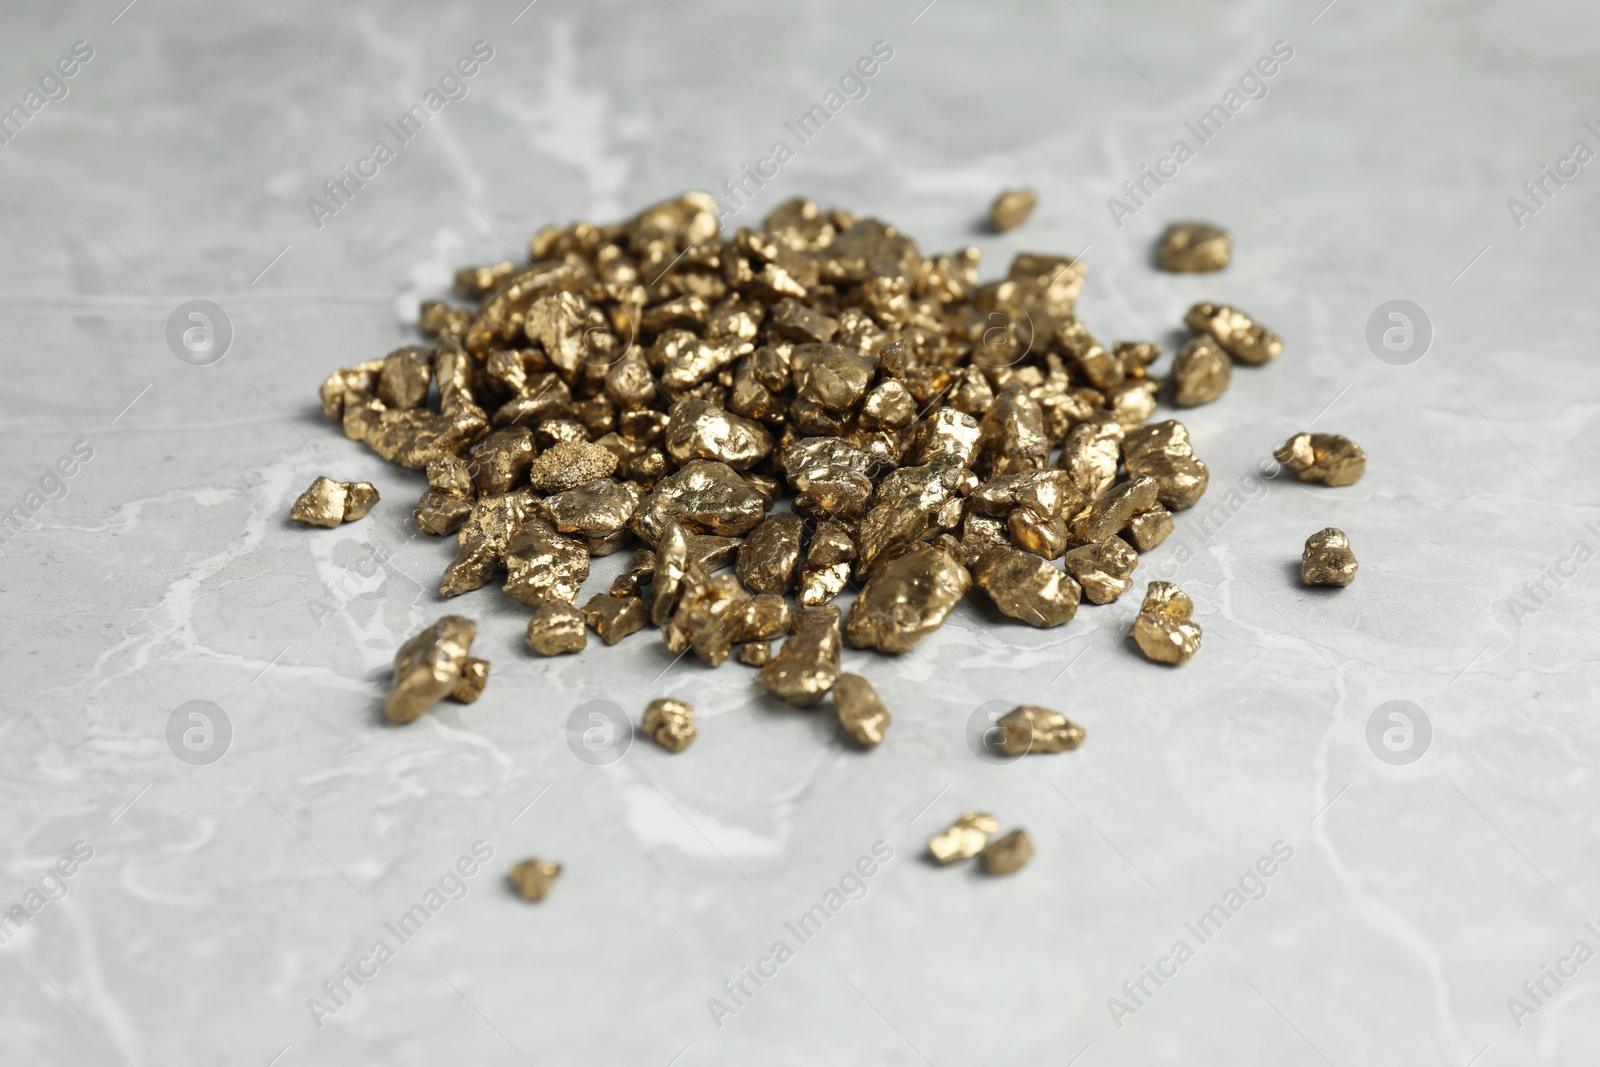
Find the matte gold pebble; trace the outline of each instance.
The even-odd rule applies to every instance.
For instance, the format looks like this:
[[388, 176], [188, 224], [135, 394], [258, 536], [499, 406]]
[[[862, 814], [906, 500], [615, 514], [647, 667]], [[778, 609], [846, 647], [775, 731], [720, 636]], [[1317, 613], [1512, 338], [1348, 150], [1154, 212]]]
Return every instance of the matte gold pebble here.
[[832, 690], [833, 699], [841, 728], [856, 744], [865, 747], [873, 747], [881, 743], [892, 718], [871, 683], [862, 676], [846, 672], [839, 675]]
[[329, 528], [364, 517], [378, 501], [378, 492], [370, 482], [338, 482], [326, 477], [318, 477], [306, 491], [297, 499], [290, 512], [290, 519], [299, 523]]
[[980, 854], [980, 862], [985, 873], [992, 875], [1009, 875], [1019, 870], [1031, 860], [1034, 852], [1031, 840], [1025, 830], [1018, 829], [990, 841]]
[[987, 813], [966, 811], [951, 826], [931, 837], [928, 843], [928, 854], [939, 864], [948, 864], [971, 858], [982, 852], [992, 834], [999, 829], [998, 819]]
[[1003, 233], [1022, 225], [1027, 219], [1037, 204], [1037, 196], [1030, 188], [1004, 190], [996, 198], [990, 207], [990, 218], [995, 232]]
[[1220, 270], [1228, 265], [1231, 255], [1231, 238], [1227, 231], [1206, 222], [1177, 222], [1167, 227], [1160, 241], [1159, 260], [1162, 269], [1174, 272], [1206, 272]]
[[508, 875], [510, 883], [520, 896], [527, 902], [538, 902], [545, 898], [555, 879], [562, 871], [561, 865], [540, 859], [534, 858], [517, 863]]
[[1191, 620], [1193, 609], [1192, 600], [1173, 583], [1153, 580], [1148, 586], [1145, 598], [1130, 633], [1143, 654], [1152, 661], [1172, 665], [1182, 664], [1191, 658], [1200, 647], [1201, 628]]
[[386, 717], [397, 724], [411, 722], [423, 715], [436, 703], [459, 688], [470, 660], [469, 651], [476, 632], [475, 622], [460, 616], [446, 615], [408, 641], [397, 651], [393, 665], [393, 684], [385, 704]]
[[1303, 584], [1310, 586], [1348, 586], [1354, 579], [1358, 566], [1347, 536], [1343, 531], [1330, 527], [1309, 536], [1303, 549], [1301, 573]]
[[1336, 487], [1351, 485], [1358, 481], [1364, 473], [1366, 460], [1365, 452], [1354, 442], [1340, 435], [1300, 433], [1288, 439], [1273, 455], [1302, 481]]
[[680, 753], [695, 740], [697, 733], [694, 723], [694, 709], [687, 703], [671, 698], [653, 700], [647, 707], [641, 725], [643, 732], [662, 747], [673, 753]]

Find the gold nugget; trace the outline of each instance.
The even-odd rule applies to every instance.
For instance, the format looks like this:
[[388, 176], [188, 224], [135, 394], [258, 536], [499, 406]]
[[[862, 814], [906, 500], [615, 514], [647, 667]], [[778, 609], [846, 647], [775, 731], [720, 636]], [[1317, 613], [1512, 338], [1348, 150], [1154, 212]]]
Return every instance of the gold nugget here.
[[562, 871], [561, 865], [535, 858], [516, 863], [509, 875], [509, 880], [512, 886], [526, 902], [540, 902], [547, 894], [554, 880]]
[[615, 645], [624, 637], [643, 629], [649, 620], [643, 600], [637, 596], [622, 597], [598, 593], [582, 608], [582, 615], [585, 621], [597, 634], [606, 646]]
[[980, 855], [980, 862], [985, 873], [992, 875], [1009, 875], [1021, 869], [1033, 857], [1033, 846], [1025, 830], [1017, 829], [989, 842]]
[[1153, 581], [1148, 584], [1146, 597], [1129, 633], [1145, 656], [1153, 661], [1172, 665], [1183, 664], [1200, 648], [1201, 628], [1191, 620], [1193, 609], [1192, 601], [1173, 582]]
[[641, 723], [643, 732], [668, 751], [675, 753], [681, 752], [695, 740], [697, 733], [694, 723], [694, 709], [687, 703], [671, 698], [653, 700], [647, 707]]
[[971, 574], [951, 553], [936, 545], [922, 545], [876, 568], [852, 606], [846, 633], [852, 647], [872, 647], [884, 652], [900, 653], [908, 651], [921, 639], [939, 627], [971, 586]]
[[1301, 573], [1303, 584], [1310, 586], [1348, 586], [1354, 579], [1358, 566], [1347, 536], [1343, 531], [1330, 527], [1309, 536], [1303, 549]]
[[989, 835], [997, 831], [999, 826], [998, 818], [986, 813], [966, 811], [950, 827], [933, 836], [928, 843], [928, 853], [939, 864], [948, 864], [977, 856], [988, 843]]
[[794, 613], [794, 631], [784, 642], [779, 651], [761, 670], [760, 681], [770, 692], [793, 705], [807, 707], [817, 705], [838, 679], [841, 649], [840, 612], [836, 606], [825, 605], [817, 608], [803, 608]]
[[1002, 734], [997, 747], [1006, 755], [1022, 755], [1030, 753], [1056, 753], [1077, 748], [1084, 741], [1085, 733], [1082, 727], [1071, 722], [1060, 713], [1039, 706], [1020, 706], [996, 720]]
[[476, 630], [475, 622], [460, 616], [446, 614], [431, 626], [406, 642], [397, 652], [394, 661], [394, 683], [384, 706], [388, 720], [398, 723], [411, 722], [423, 715], [439, 700], [455, 691], [461, 684], [470, 659], [469, 652]]
[[1131, 576], [1137, 565], [1139, 557], [1136, 551], [1118, 537], [1108, 537], [1101, 541], [1084, 545], [1067, 552], [1063, 558], [1064, 569], [1080, 583], [1084, 596], [1095, 604], [1111, 603], [1131, 586]]
[[554, 656], [582, 651], [586, 647], [587, 637], [584, 617], [570, 604], [558, 601], [548, 601], [539, 605], [527, 626], [525, 641], [530, 650], [542, 656]]
[[450, 694], [451, 699], [461, 703], [468, 704], [475, 702], [482, 694], [487, 684], [491, 667], [487, 661], [468, 656], [464, 663], [460, 680]]
[[1227, 231], [1205, 222], [1180, 222], [1169, 225], [1160, 240], [1159, 261], [1162, 269], [1174, 272], [1209, 272], [1223, 269], [1229, 264], [1231, 253], [1231, 239]]
[[1075, 580], [1038, 555], [1009, 547], [997, 547], [981, 553], [972, 566], [973, 582], [984, 591], [1003, 614], [1039, 628], [1060, 626], [1072, 618], [1079, 604], [1081, 589]]
[[1199, 303], [1190, 308], [1185, 319], [1186, 325], [1196, 332], [1210, 335], [1229, 355], [1243, 363], [1255, 365], [1267, 363], [1282, 353], [1283, 344], [1280, 338], [1270, 330], [1258, 324], [1242, 311], [1225, 305]]
[[1173, 404], [1182, 407], [1193, 407], [1216, 401], [1227, 389], [1231, 380], [1232, 361], [1210, 336], [1201, 335], [1190, 340], [1175, 356], [1171, 370]]
[[318, 477], [308, 489], [297, 499], [290, 512], [290, 520], [300, 523], [330, 528], [364, 517], [378, 501], [378, 492], [370, 482], [337, 482], [325, 477]]
[[1037, 196], [1030, 188], [1004, 190], [996, 198], [990, 208], [990, 219], [995, 232], [1003, 233], [1022, 225], [1027, 219], [1037, 204]]
[[1358, 481], [1364, 473], [1366, 459], [1364, 451], [1354, 442], [1340, 435], [1300, 433], [1288, 439], [1274, 454], [1278, 461], [1293, 472], [1302, 481], [1337, 487], [1351, 485]]
[[832, 690], [833, 698], [841, 728], [857, 744], [864, 747], [873, 747], [881, 743], [892, 719], [871, 683], [862, 676], [846, 672], [839, 675]]

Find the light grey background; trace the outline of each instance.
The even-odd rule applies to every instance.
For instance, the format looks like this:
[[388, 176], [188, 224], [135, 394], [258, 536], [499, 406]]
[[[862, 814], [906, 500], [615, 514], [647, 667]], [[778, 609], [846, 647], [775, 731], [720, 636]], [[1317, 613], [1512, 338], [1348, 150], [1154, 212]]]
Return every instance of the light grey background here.
[[[1472, 0], [1115, 4], [581, 2], [356, 5], [116, 1], [5, 5], [0, 103], [8, 107], [79, 38], [96, 56], [0, 155], [6, 369], [0, 396], [0, 504], [11, 509], [81, 440], [94, 456], [4, 549], [0, 906], [14, 905], [77, 840], [95, 853], [0, 954], [0, 1060], [20, 1064], [670, 1063], [689, 1064], [1580, 1064], [1600, 1054], [1593, 962], [1518, 1029], [1506, 1004], [1597, 921], [1596, 563], [1575, 567], [1574, 542], [1598, 549], [1595, 213], [1600, 172], [1592, 163], [1518, 229], [1505, 202], [1600, 119], [1596, 12], [1581, 4]], [[324, 374], [413, 338], [406, 318], [462, 264], [503, 258], [546, 222], [615, 218], [685, 188], [714, 188], [761, 155], [879, 39], [895, 56], [736, 221], [796, 194], [889, 218], [931, 251], [978, 244], [993, 277], [1017, 250], [1088, 252], [1082, 312], [1099, 336], [1166, 341], [1197, 298], [1237, 302], [1283, 334], [1286, 353], [1185, 418], [1214, 487], [1139, 575], [1173, 574], [1196, 603], [1205, 647], [1177, 671], [1143, 662], [1123, 638], [1138, 596], [1037, 632], [967, 605], [912, 655], [845, 657], [878, 686], [896, 719], [881, 751], [845, 750], [820, 715], [779, 709], [757, 695], [747, 667], [672, 663], [653, 632], [553, 662], [520, 648], [525, 610], [489, 588], [447, 605], [477, 618], [494, 673], [485, 697], [397, 730], [378, 722], [388, 660], [403, 639], [447, 609], [433, 590], [452, 547], [402, 530], [422, 481], [345, 440], [315, 406]], [[642, 744], [609, 769], [574, 759], [562, 724], [581, 700], [608, 699], [632, 713], [669, 692], [699, 707], [701, 739], [680, 757]], [[495, 57], [427, 129], [319, 231], [304, 204], [480, 38]], [[1305, 428], [1349, 434], [1370, 454], [1367, 477], [1342, 491], [1271, 480], [1206, 540], [1196, 525], [1286, 435]], [[1105, 203], [1281, 39], [1295, 58], [1122, 229]], [[319, 1030], [306, 1002], [480, 840], [494, 859]], [[706, 1004], [880, 840], [896, 855], [739, 1013], [715, 1026]], [[964, 726], [986, 701], [1055, 705], [1089, 730], [1082, 750], [996, 768], [971, 756]], [[1157, 959], [1278, 840], [1294, 858], [1134, 1015], [1115, 1025], [1106, 1001]], [[923, 863], [925, 837], [968, 806], [1031, 831], [1037, 858], [1010, 880]], [[1168, 220], [1194, 215], [1231, 228], [1237, 257], [1225, 275], [1176, 277], [1150, 269], [1152, 241]], [[323, 472], [376, 481], [384, 499], [371, 519], [332, 532], [289, 526], [294, 495]], [[236, 330], [231, 352], [209, 368], [180, 363], [163, 340], [171, 310], [197, 296], [222, 305]], [[1367, 316], [1396, 297], [1425, 308], [1436, 337], [1421, 363], [1390, 367], [1367, 350]], [[1333, 594], [1301, 589], [1294, 572], [1303, 538], [1327, 524], [1347, 530], [1363, 565], [1354, 586]], [[189, 699], [223, 707], [234, 739], [219, 763], [191, 767], [168, 751], [168, 716]], [[1423, 707], [1434, 731], [1422, 760], [1394, 767], [1368, 750], [1368, 716], [1391, 699]], [[505, 867], [532, 853], [567, 865], [547, 902], [524, 907], [502, 885]], [[1033, 221], [1003, 238], [976, 227], [997, 188], [1019, 182], [1041, 193]]]

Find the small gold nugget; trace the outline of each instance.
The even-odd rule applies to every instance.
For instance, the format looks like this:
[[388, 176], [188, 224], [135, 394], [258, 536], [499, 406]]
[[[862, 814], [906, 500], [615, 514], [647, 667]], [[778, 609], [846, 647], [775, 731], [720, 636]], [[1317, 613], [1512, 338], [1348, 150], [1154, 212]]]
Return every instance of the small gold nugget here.
[[651, 702], [647, 707], [642, 720], [642, 731], [664, 748], [673, 753], [680, 753], [695, 740], [697, 733], [693, 719], [695, 710], [687, 703], [672, 698], [662, 698]]
[[1027, 220], [1037, 203], [1037, 196], [1030, 188], [1002, 190], [990, 207], [990, 218], [995, 231], [1001, 233], [1009, 231], [1019, 226]]
[[376, 488], [370, 482], [337, 482], [324, 476], [319, 478], [297, 499], [290, 512], [291, 520], [303, 524], [331, 528], [362, 518], [369, 513], [379, 498]]
[[1006, 755], [1022, 755], [1030, 753], [1057, 753], [1077, 748], [1084, 740], [1085, 732], [1082, 727], [1071, 722], [1061, 713], [1038, 706], [1020, 706], [996, 720], [1002, 734], [997, 747]]
[[1186, 325], [1196, 332], [1210, 335], [1229, 355], [1243, 363], [1254, 365], [1263, 364], [1277, 357], [1282, 352], [1283, 344], [1280, 338], [1269, 329], [1260, 325], [1243, 312], [1228, 306], [1200, 302], [1190, 308], [1185, 319]]
[[841, 652], [840, 609], [833, 604], [814, 608], [801, 608], [793, 613], [794, 632], [786, 639], [778, 652], [761, 668], [760, 683], [776, 696], [796, 706], [807, 707], [817, 704], [838, 679]]
[[[431, 626], [406, 642], [397, 652], [394, 662], [394, 682], [384, 708], [390, 721], [404, 723], [413, 721], [425, 713], [439, 700], [460, 688], [470, 662], [476, 662], [468, 654], [477, 629], [474, 622], [461, 616], [446, 615]], [[482, 677], [487, 680], [487, 663]], [[473, 685], [468, 681], [468, 693]]]
[[1191, 339], [1176, 355], [1171, 370], [1173, 404], [1180, 407], [1193, 407], [1216, 401], [1227, 389], [1231, 380], [1232, 361], [1210, 336], [1203, 335]]
[[1340, 435], [1300, 433], [1291, 437], [1274, 454], [1278, 461], [1291, 470], [1302, 481], [1337, 487], [1351, 485], [1358, 481], [1364, 473], [1366, 459], [1364, 451], [1354, 442]]
[[770, 661], [772, 654], [770, 641], [754, 641], [740, 645], [736, 654], [739, 662], [750, 666], [761, 667]]
[[538, 902], [546, 896], [554, 880], [562, 871], [562, 866], [536, 857], [517, 863], [512, 869], [509, 875], [510, 883], [524, 900], [530, 902]]
[[1301, 574], [1304, 585], [1347, 587], [1354, 579], [1358, 566], [1346, 533], [1336, 528], [1328, 527], [1307, 538], [1303, 552]]
[[839, 674], [832, 691], [834, 703], [842, 729], [856, 743], [864, 747], [873, 747], [882, 742], [886, 730], [891, 722], [891, 717], [871, 683], [862, 676], [848, 672]]
[[1033, 846], [1025, 830], [1017, 829], [989, 842], [980, 855], [980, 862], [984, 871], [991, 875], [1009, 875], [1019, 870], [1030, 861], [1033, 855]]
[[1138, 553], [1119, 537], [1109, 537], [1101, 541], [1084, 545], [1067, 552], [1063, 558], [1064, 569], [1081, 584], [1084, 596], [1092, 603], [1103, 604], [1114, 601], [1131, 586], [1131, 578], [1139, 559]]
[[1173, 272], [1209, 272], [1223, 269], [1229, 264], [1231, 253], [1231, 238], [1227, 231], [1208, 223], [1200, 222], [1178, 222], [1168, 226], [1161, 238], [1159, 260], [1162, 269]]
[[584, 616], [570, 604], [559, 601], [549, 601], [539, 605], [527, 626], [525, 641], [530, 650], [542, 656], [554, 656], [582, 651], [588, 642]]
[[450, 694], [451, 699], [464, 704], [473, 703], [481, 696], [487, 684], [491, 667], [487, 661], [469, 656], [464, 663], [460, 680]]
[[635, 596], [622, 597], [597, 593], [580, 611], [584, 619], [607, 646], [614, 645], [624, 637], [643, 629], [648, 621], [648, 613], [641, 597]]
[[931, 837], [928, 843], [928, 853], [939, 864], [947, 864], [972, 858], [982, 852], [988, 841], [989, 835], [997, 831], [999, 826], [998, 819], [990, 814], [971, 811], [966, 811], [950, 827]]
[[1193, 602], [1173, 582], [1153, 581], [1148, 584], [1146, 596], [1130, 633], [1145, 656], [1153, 661], [1173, 665], [1182, 664], [1191, 658], [1200, 647], [1202, 629], [1191, 621]]

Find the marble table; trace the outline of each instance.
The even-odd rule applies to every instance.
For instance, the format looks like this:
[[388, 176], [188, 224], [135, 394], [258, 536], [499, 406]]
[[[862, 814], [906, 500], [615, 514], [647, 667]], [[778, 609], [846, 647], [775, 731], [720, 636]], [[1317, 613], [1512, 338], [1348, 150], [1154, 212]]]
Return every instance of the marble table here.
[[[1600, 383], [1594, 356], [1600, 14], [1581, 5], [1502, 0], [995, 3], [741, 4], [720, 0], [355, 5], [111, 2], [13, 6], [0, 39], [0, 204], [7, 375], [0, 399], [5, 694], [0, 722], [0, 1060], [21, 1065], [694, 1064], [1578, 1064], [1600, 1055], [1595, 691]], [[970, 602], [909, 655], [845, 654], [894, 711], [888, 742], [867, 755], [842, 745], [825, 714], [786, 710], [759, 695], [748, 667], [675, 662], [653, 633], [553, 661], [521, 648], [526, 609], [489, 588], [445, 604], [434, 590], [452, 547], [405, 528], [421, 477], [387, 466], [320, 416], [314, 390], [326, 372], [413, 340], [417, 302], [443, 294], [455, 266], [512, 256], [545, 223], [617, 218], [679, 191], [744, 182], [733, 226], [796, 194], [887, 219], [931, 250], [977, 245], [993, 278], [1019, 250], [1082, 254], [1090, 268], [1081, 311], [1100, 336], [1178, 342], [1186, 307], [1205, 298], [1244, 306], [1288, 340], [1279, 361], [1239, 372], [1224, 400], [1183, 414], [1213, 486], [1140, 567], [1193, 596], [1205, 647], [1176, 671], [1143, 661], [1125, 638], [1138, 596], [1035, 631]], [[394, 648], [447, 609], [473, 615], [494, 674], [482, 700], [389, 728], [379, 711]], [[585, 704], [637, 712], [668, 693], [698, 706], [701, 738], [679, 757], [641, 741], [608, 765], [577, 759], [568, 724]], [[1037, 856], [1013, 878], [933, 867], [920, 856], [927, 836], [968, 807], [1029, 829]], [[1059, 707], [1089, 731], [1080, 751], [997, 764], [968, 746], [970, 724], [1018, 702]], [[1260, 474], [1274, 445], [1300, 429], [1348, 434], [1370, 454], [1362, 482], [1334, 491]], [[1153, 270], [1152, 245], [1167, 222], [1194, 216], [1232, 229], [1237, 255], [1223, 275], [1180, 276]], [[288, 505], [319, 473], [375, 481], [384, 499], [371, 518], [330, 532], [290, 526]], [[1305, 536], [1330, 524], [1350, 532], [1362, 570], [1345, 591], [1303, 589], [1295, 570]], [[505, 888], [508, 865], [532, 854], [566, 866], [548, 899], [529, 907]], [[1020, 183], [1040, 192], [1033, 220], [1001, 237], [979, 225], [995, 192]], [[607, 585], [620, 556], [598, 562], [586, 593]]]

